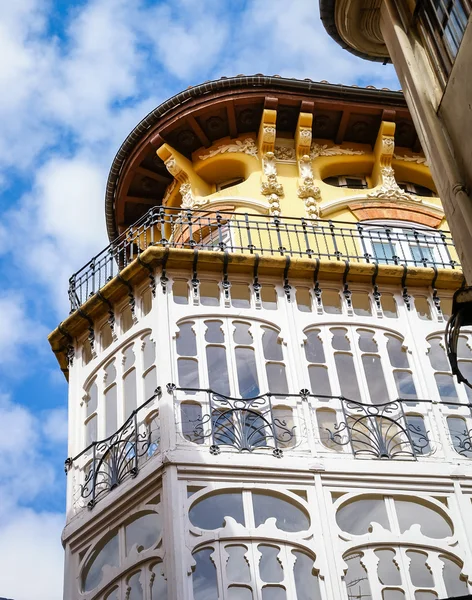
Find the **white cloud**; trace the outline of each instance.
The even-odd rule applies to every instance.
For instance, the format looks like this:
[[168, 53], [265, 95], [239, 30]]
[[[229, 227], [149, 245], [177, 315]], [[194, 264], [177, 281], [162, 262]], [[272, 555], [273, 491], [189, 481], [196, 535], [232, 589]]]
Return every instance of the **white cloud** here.
[[68, 417], [66, 408], [57, 408], [45, 412], [42, 428], [44, 435], [48, 444], [55, 443], [65, 443], [67, 440], [67, 436], [68, 432], [67, 427], [68, 423], [67, 419]]
[[29, 348], [34, 348], [38, 353], [41, 344], [47, 334], [47, 329], [28, 315], [26, 304], [21, 292], [10, 290], [0, 296], [0, 367], [3, 371], [7, 368], [14, 366], [20, 370], [15, 375], [24, 373], [25, 369], [25, 365], [21, 365], [20, 361], [23, 350]]
[[0, 571], [0, 589], [3, 596], [16, 600], [62, 600], [63, 562], [64, 561], [60, 538], [64, 517], [60, 514], [44, 512], [35, 512], [31, 510], [24, 509], [13, 512], [10, 516], [9, 522], [0, 528], [0, 553], [2, 565]]
[[41, 453], [44, 441], [39, 420], [28, 409], [13, 402], [5, 395], [0, 395], [0, 421], [1, 427], [0, 448], [0, 553], [2, 564], [0, 571], [0, 588], [2, 595], [19, 600], [60, 600], [61, 595], [63, 564], [63, 553], [60, 541], [60, 535], [64, 520], [63, 514], [41, 511], [37, 512], [25, 506], [47, 492], [57, 492], [57, 486], [53, 467]]

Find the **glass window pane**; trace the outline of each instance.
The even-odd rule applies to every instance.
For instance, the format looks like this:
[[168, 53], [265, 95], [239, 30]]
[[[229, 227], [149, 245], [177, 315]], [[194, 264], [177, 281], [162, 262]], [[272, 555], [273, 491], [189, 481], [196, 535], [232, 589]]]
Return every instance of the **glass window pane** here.
[[413, 585], [419, 587], [434, 587], [434, 580], [431, 572], [426, 563], [427, 559], [427, 555], [423, 553], [414, 551], [407, 551], [407, 555], [410, 560], [410, 575]]
[[316, 414], [320, 439], [321, 443], [326, 447], [333, 450], [341, 451], [342, 447], [341, 445], [336, 443], [332, 438], [336, 431], [337, 420], [335, 411], [330, 409], [317, 409]]
[[[382, 264], [396, 264], [393, 257], [398, 255], [394, 244], [388, 241], [384, 242], [376, 241], [372, 243], [373, 253], [377, 263]], [[372, 232], [373, 237], [377, 232]]]
[[286, 448], [293, 447], [296, 443], [295, 427], [292, 409], [289, 407], [277, 406], [272, 409], [273, 424], [274, 425], [277, 444], [279, 448]]
[[225, 340], [222, 321], [205, 321], [206, 330], [205, 333], [205, 341], [212, 343], [224, 343]]
[[444, 563], [443, 577], [448, 596], [451, 598], [463, 596], [467, 596], [469, 593], [468, 587], [465, 581], [460, 578], [461, 568], [458, 564], [445, 556], [440, 556], [440, 560]]
[[245, 284], [233, 284], [230, 291], [231, 293], [231, 302], [233, 307], [238, 308], [250, 308], [250, 292], [249, 287]]
[[97, 440], [97, 415], [93, 415], [95, 416], [90, 417], [86, 424], [86, 446], [88, 446]]
[[342, 396], [351, 400], [357, 401], [361, 401], [360, 393], [358, 385], [357, 378], [352, 356], [348, 354], [335, 353], [334, 357]]
[[372, 403], [377, 404], [381, 404], [389, 401], [388, 391], [383, 371], [380, 357], [375, 355], [362, 354], [362, 360], [368, 387], [369, 393]]
[[122, 311], [120, 319], [121, 324], [121, 328], [122, 334], [126, 332], [132, 327], [133, 323], [133, 319], [131, 310], [130, 306], [128, 306]]
[[266, 363], [266, 371], [269, 388], [269, 391], [274, 394], [282, 396], [289, 393], [287, 380], [286, 375], [285, 365], [280, 363]]
[[416, 267], [417, 266], [429, 265], [434, 264], [435, 260], [432, 248], [420, 244], [416, 245], [410, 244], [410, 250]]
[[155, 393], [157, 386], [157, 375], [156, 368], [154, 367], [145, 374], [144, 379], [144, 395], [143, 402], [151, 398]]
[[136, 380], [136, 370], [132, 369], [124, 378], [123, 382], [124, 384], [124, 413], [125, 421], [130, 415], [137, 407]]
[[403, 591], [399, 589], [393, 589], [385, 588], [382, 592], [382, 600], [403, 600], [405, 599], [405, 595]]
[[313, 330], [306, 332], [306, 339], [304, 343], [305, 354], [307, 361], [314, 363], [325, 363], [325, 357], [324, 353], [323, 344], [319, 336], [321, 330]]
[[312, 312], [312, 304], [310, 292], [307, 288], [300, 288], [302, 287], [296, 289], [296, 298], [298, 310], [302, 312]]
[[224, 493], [216, 494], [205, 497], [197, 502], [190, 508], [189, 517], [192, 524], [196, 527], [206, 530], [214, 530], [223, 527], [225, 522], [225, 517], [232, 517], [238, 524], [245, 525], [242, 496], [241, 492]]
[[395, 551], [387, 549], [385, 550], [376, 550], [375, 553], [379, 560], [377, 568], [377, 572], [380, 582], [384, 585], [394, 585], [401, 584], [402, 581], [399, 570], [397, 565], [398, 559], [395, 562], [396, 555]]
[[330, 396], [332, 395], [330, 383], [328, 374], [328, 370], [326, 367], [319, 365], [309, 365], [308, 369], [309, 373], [311, 392], [313, 395], [326, 396]]
[[150, 585], [151, 593], [151, 600], [167, 600], [167, 583], [164, 574], [162, 563], [155, 564], [152, 569], [152, 573]]
[[[234, 446], [236, 438], [235, 429], [235, 424], [233, 420], [233, 414], [231, 410], [219, 409], [212, 409], [211, 421], [213, 436], [213, 442], [217, 445], [227, 445]], [[258, 414], [257, 416], [246, 412], [241, 412], [237, 414], [242, 418], [238, 422], [238, 434], [243, 435], [242, 429], [248, 437], [252, 433], [249, 429], [254, 420], [258, 420]], [[256, 436], [251, 436], [255, 444], [247, 444], [251, 448], [258, 443], [264, 442], [263, 433], [259, 435], [256, 432]], [[243, 446], [245, 440], [239, 440]], [[252, 422], [250, 416], [247, 420], [249, 414], [252, 416]]]
[[118, 567], [119, 563], [119, 547], [118, 536], [115, 534], [103, 547], [93, 554], [87, 563], [82, 574], [82, 590], [86, 592], [90, 591], [98, 586], [102, 579], [103, 572], [103, 568], [107, 566], [114, 567]]
[[135, 356], [134, 351], [133, 344], [132, 344], [128, 346], [123, 350], [123, 371], [126, 371], [125, 372], [133, 366], [135, 362]]
[[187, 322], [179, 325], [179, 331], [176, 337], [176, 344], [177, 352], [179, 356], [196, 356], [197, 354], [196, 336], [194, 330], [193, 331], [194, 323], [192, 322]]
[[417, 399], [417, 394], [413, 378], [411, 373], [407, 371], [394, 371], [393, 374], [397, 389], [398, 397], [404, 399]]
[[181, 304], [185, 305], [188, 304], [188, 285], [186, 280], [175, 280], [172, 287], [173, 299], [176, 304]]
[[237, 586], [233, 585], [228, 588], [227, 596], [227, 600], [253, 600], [253, 596], [252, 591], [250, 588], [243, 586]]
[[107, 386], [111, 384], [115, 381], [116, 377], [115, 359], [114, 358], [111, 362], [106, 365], [104, 369], [105, 373], [105, 383]]
[[468, 344], [468, 340], [467, 337], [461, 335], [458, 339], [457, 350], [458, 357], [465, 359], [470, 358], [468, 359], [472, 358], [472, 353], [471, 349]]
[[457, 453], [467, 458], [472, 458], [472, 438], [471, 434], [468, 430], [466, 422], [463, 418], [457, 417], [448, 417], [447, 420], [449, 430], [453, 446]]
[[364, 499], [356, 500], [348, 504], [343, 506], [337, 511], [336, 518], [337, 523], [341, 530], [354, 535], [362, 535], [369, 532], [372, 523], [377, 523], [387, 530], [390, 530], [389, 521], [387, 515], [384, 498], [366, 498]]
[[212, 548], [205, 548], [194, 553], [193, 556], [196, 562], [194, 571], [192, 575], [193, 593], [194, 600], [219, 600], [218, 591], [216, 570], [215, 565], [210, 557], [214, 552]]
[[220, 302], [220, 291], [217, 282], [201, 282], [200, 287], [200, 303], [205, 306], [219, 306]]
[[263, 327], [262, 343], [263, 347], [264, 357], [267, 360], [283, 361], [282, 341], [279, 337], [279, 333], [275, 330], [270, 328]]
[[236, 344], [252, 345], [253, 341], [250, 324], [237, 321], [233, 321], [234, 330], [233, 335], [233, 339]]
[[263, 308], [267, 310], [277, 310], [277, 296], [275, 288], [272, 286], [264, 284], [261, 288], [261, 299]]
[[210, 345], [206, 347], [206, 352], [209, 386], [212, 391], [228, 396], [230, 395], [230, 389], [225, 346], [214, 346]]
[[101, 329], [100, 338], [101, 345], [101, 349], [104, 350], [110, 346], [112, 344], [113, 340], [112, 331], [110, 326], [108, 322], [106, 322]]
[[279, 586], [264, 586], [262, 589], [262, 600], [286, 600], [286, 593], [285, 589]]
[[415, 415], [406, 415], [406, 422], [410, 437], [416, 453], [422, 455], [430, 454], [431, 450], [428, 434], [426, 430], [423, 417]]
[[161, 522], [161, 518], [158, 512], [141, 516], [125, 526], [126, 550], [126, 555], [129, 555], [134, 546], [136, 546], [137, 551], [140, 552], [149, 548], [156, 544], [160, 536], [162, 527]]
[[324, 311], [329, 314], [342, 314], [342, 310], [341, 299], [339, 293], [333, 290], [323, 290], [322, 295], [322, 299]]
[[441, 311], [443, 315], [443, 318], [447, 321], [450, 317], [452, 313], [452, 298], [441, 298]]
[[409, 368], [409, 363], [406, 351], [406, 349], [403, 345], [403, 340], [393, 336], [386, 334], [387, 342], [387, 349], [391, 365], [398, 368]]
[[446, 403], [449, 402], [458, 402], [457, 392], [454, 383], [453, 376], [445, 374], [435, 374], [436, 383], [441, 400]]
[[348, 598], [353, 599], [372, 600], [371, 592], [366, 570], [361, 561], [362, 554], [354, 554], [344, 558], [348, 566], [348, 569], [345, 577], [345, 581], [347, 589]]
[[240, 545], [226, 545], [225, 547], [228, 557], [226, 564], [226, 575], [229, 580], [235, 582], [247, 583], [251, 581], [251, 578], [249, 564], [246, 555], [248, 550], [247, 547]]
[[235, 347], [235, 353], [238, 379], [239, 391], [242, 398], [251, 398], [259, 395], [260, 391], [257, 373], [254, 349], [245, 347]]
[[382, 293], [381, 298], [381, 305], [384, 316], [388, 318], [398, 318], [397, 304], [393, 295], [391, 294]]
[[202, 409], [201, 405], [195, 402], [182, 402], [180, 407], [181, 415], [181, 420], [182, 434], [185, 439], [198, 444], [202, 444], [204, 441], [204, 433], [202, 421]]
[[142, 294], [141, 298], [141, 302], [142, 312], [143, 316], [147, 315], [151, 310], [152, 306], [152, 298], [153, 300], [152, 292], [150, 288], [147, 288]]
[[444, 348], [442, 345], [442, 339], [438, 338], [431, 338], [427, 341], [430, 345], [428, 352], [428, 356], [431, 363], [432, 368], [436, 370], [445, 371], [449, 371], [450, 367]]
[[332, 334], [332, 347], [337, 350], [350, 350], [350, 342], [347, 337], [347, 329], [343, 328], [331, 328], [330, 331]]
[[281, 498], [258, 491], [253, 491], [252, 494], [255, 524], [258, 527], [266, 522], [269, 518], [276, 518], [276, 527], [281, 530], [287, 532], [294, 532], [305, 531], [309, 529], [310, 522], [306, 514], [295, 505]]
[[142, 338], [143, 344], [143, 369], [146, 370], [154, 364], [156, 356], [155, 347], [155, 342], [151, 338], [149, 334]]
[[321, 595], [319, 585], [318, 576], [313, 573], [313, 560], [307, 555], [298, 551], [291, 551], [296, 560], [293, 568], [296, 591], [297, 596], [297, 600], [321, 600]]
[[82, 356], [83, 364], [86, 365], [92, 360], [92, 350], [90, 342], [87, 338], [83, 343], [82, 352]]
[[351, 300], [354, 313], [359, 316], [371, 316], [372, 313], [370, 299], [368, 294], [359, 292], [353, 292], [351, 296]]
[[[98, 396], [98, 390], [97, 385], [95, 379], [89, 387], [87, 391], [86, 408], [86, 415], [89, 416], [93, 414], [97, 410]], [[109, 382], [112, 383], [113, 381]]]
[[280, 549], [276, 547], [262, 544], [259, 544], [258, 549], [262, 556], [259, 564], [260, 576], [262, 580], [267, 583], [278, 583], [284, 580], [284, 576], [282, 566], [278, 559]]
[[425, 320], [431, 320], [432, 318], [429, 304], [426, 297], [420, 296], [416, 296], [414, 300], [415, 307], [418, 315], [420, 319]]
[[453, 532], [449, 523], [438, 511], [432, 508], [411, 500], [402, 500], [395, 498], [395, 506], [400, 527], [402, 533], [408, 530], [415, 524], [419, 524], [423, 535], [436, 539], [441, 539], [451, 536]]
[[117, 420], [117, 388], [115, 384], [105, 392], [105, 403], [106, 425], [105, 437], [109, 437], [111, 435], [116, 431], [118, 427]]
[[377, 352], [378, 348], [377, 343], [374, 338], [374, 332], [370, 331], [371, 330], [358, 329], [357, 332], [359, 336], [358, 343], [359, 347], [362, 352]]
[[182, 388], [192, 388], [196, 389], [200, 388], [199, 376], [198, 369], [198, 363], [196, 360], [189, 358], [178, 358], [177, 364], [178, 368], [178, 372], [179, 386]]

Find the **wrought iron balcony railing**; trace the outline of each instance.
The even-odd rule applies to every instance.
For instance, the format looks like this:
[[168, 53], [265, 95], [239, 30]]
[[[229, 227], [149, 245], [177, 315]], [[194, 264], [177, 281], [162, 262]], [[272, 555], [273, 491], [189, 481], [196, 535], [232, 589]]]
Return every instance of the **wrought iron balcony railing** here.
[[153, 207], [131, 227], [70, 278], [69, 295], [72, 310], [79, 308], [89, 297], [99, 291], [103, 286], [149, 247], [155, 245], [173, 248], [226, 251], [231, 253], [258, 254], [262, 256], [286, 256], [319, 259], [417, 267], [455, 268], [458, 264], [450, 232], [408, 227], [389, 227], [381, 225], [329, 221], [290, 217], [276, 217], [246, 213], [185, 211], [165, 207]]
[[[406, 406], [410, 411], [412, 405], [431, 404], [430, 400], [399, 399], [376, 404], [368, 404], [337, 396], [314, 395], [307, 390], [281, 396], [270, 392], [253, 398], [232, 398], [207, 389], [179, 388], [173, 384], [167, 384], [167, 391], [180, 406], [181, 421], [177, 425], [182, 441], [200, 445], [215, 455], [225, 450], [251, 453], [261, 451], [271, 452], [276, 458], [282, 458], [285, 451], [309, 451], [308, 436], [316, 438], [321, 452], [345, 453], [358, 458], [401, 460], [416, 460], [421, 456], [433, 456], [437, 445], [426, 428], [423, 418], [405, 411]], [[72, 469], [80, 470], [78, 491], [79, 505], [92, 508], [101, 497], [131, 477], [135, 477], [144, 463], [160, 451], [160, 424], [154, 401], [161, 396], [161, 388], [157, 388], [153, 396], [132, 413], [126, 421], [115, 433], [103, 440], [94, 442], [75, 457], [67, 459], [65, 465], [66, 473]], [[460, 425], [450, 430], [451, 447], [462, 458], [472, 458], [472, 430], [468, 430], [465, 420], [460, 419]], [[280, 405], [294, 400], [308, 403], [323, 409], [329, 408], [335, 417], [329, 427], [313, 416], [313, 423], [304, 423], [302, 413], [295, 408]], [[181, 408], [188, 406], [188, 397], [197, 398], [201, 401], [191, 400], [190, 405], [200, 409], [186, 413]], [[457, 407], [467, 408], [464, 404], [451, 403]]]

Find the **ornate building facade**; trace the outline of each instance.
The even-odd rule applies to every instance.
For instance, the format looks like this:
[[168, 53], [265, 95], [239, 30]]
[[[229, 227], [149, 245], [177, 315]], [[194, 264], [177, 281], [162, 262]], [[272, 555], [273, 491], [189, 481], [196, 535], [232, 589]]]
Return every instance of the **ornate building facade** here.
[[472, 261], [470, 251], [472, 240], [472, 120], [472, 91], [470, 81], [470, 67], [472, 59], [472, 30], [471, 24], [472, 3], [468, 0], [359, 0], [355, 2], [348, 0], [320, 0], [321, 18], [329, 34], [344, 48], [356, 55], [369, 60], [393, 63], [401, 85], [442, 201], [467, 280], [472, 282]]
[[[69, 382], [69, 457], [67, 461], [67, 520], [63, 535], [66, 557], [64, 598], [78, 600], [430, 600], [467, 595], [472, 571], [471, 392], [452, 378], [444, 347], [444, 330], [454, 292], [464, 280], [438, 195], [401, 93], [258, 76], [240, 77], [205, 83], [173, 97], [148, 115], [125, 140], [113, 163], [107, 187], [106, 208], [110, 245], [70, 279], [71, 314], [50, 336], [50, 343]], [[461, 335], [459, 355], [463, 372], [472, 369], [472, 332]]]

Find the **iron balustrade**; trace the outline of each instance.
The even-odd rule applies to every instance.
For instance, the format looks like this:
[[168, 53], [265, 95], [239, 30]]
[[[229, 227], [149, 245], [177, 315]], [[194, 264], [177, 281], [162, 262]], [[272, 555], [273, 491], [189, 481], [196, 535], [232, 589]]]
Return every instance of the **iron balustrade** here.
[[[294, 450], [306, 440], [308, 434], [303, 422], [290, 408], [278, 406], [285, 399], [328, 401], [317, 407], [335, 409], [336, 419], [332, 427], [319, 427], [319, 440], [327, 449], [348, 451], [356, 458], [397, 459], [415, 460], [419, 457], [433, 454], [432, 440], [429, 432], [417, 423], [418, 415], [406, 414], [404, 408], [433, 401], [418, 399], [399, 399], [375, 404], [358, 402], [341, 396], [313, 394], [305, 388], [297, 394], [278, 394], [270, 392], [251, 398], [233, 398], [208, 389], [178, 387], [170, 382], [165, 389], [177, 401], [177, 392], [183, 392], [185, 399], [180, 401], [181, 409], [192, 396], [204, 395], [205, 402], [195, 403], [203, 409], [198, 414], [182, 415], [181, 432], [185, 440], [206, 446], [211, 454], [216, 455], [225, 450], [251, 453], [261, 450], [271, 451], [275, 457], [282, 458], [285, 450]], [[159, 386], [153, 395], [132, 413], [122, 426], [108, 438], [94, 442], [76, 456], [65, 461], [66, 474], [74, 467], [83, 471], [83, 481], [79, 485], [81, 504], [93, 508], [99, 499], [129, 478], [136, 477], [142, 465], [160, 450], [160, 433], [159, 418], [152, 403], [163, 394]], [[465, 420], [460, 428], [451, 432], [451, 442], [455, 451], [464, 458], [472, 458], [472, 430], [467, 430]], [[472, 415], [472, 405], [450, 402], [446, 405], [468, 408]]]
[[160, 443], [160, 430], [158, 422], [156, 424], [157, 415], [153, 419], [138, 421], [138, 415], [156, 399], [161, 396], [161, 388], [158, 387], [150, 398], [138, 408], [133, 411], [123, 425], [112, 435], [102, 440], [95, 441], [73, 458], [67, 458], [65, 462], [66, 474], [81, 457], [90, 460], [86, 461], [84, 482], [80, 484], [80, 496], [90, 509], [94, 507], [98, 500], [104, 495], [115, 488], [128, 478], [136, 477], [143, 462], [156, 453]]
[[69, 294], [71, 311], [75, 310], [151, 246], [205, 250], [227, 251], [231, 253], [256, 254], [263, 256], [284, 256], [412, 267], [428, 267], [453, 269], [458, 265], [450, 232], [409, 227], [391, 227], [380, 225], [291, 217], [274, 217], [267, 215], [225, 212], [184, 211], [165, 207], [154, 207], [69, 279]]

